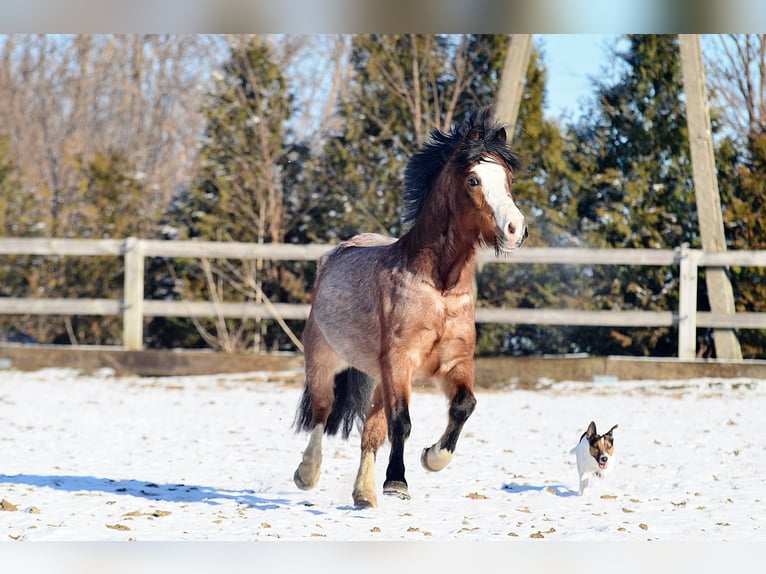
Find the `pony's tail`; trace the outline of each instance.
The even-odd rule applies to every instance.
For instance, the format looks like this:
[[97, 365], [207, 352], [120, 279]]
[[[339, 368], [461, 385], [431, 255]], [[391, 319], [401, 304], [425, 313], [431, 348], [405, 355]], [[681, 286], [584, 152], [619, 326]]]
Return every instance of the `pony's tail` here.
[[[348, 439], [356, 420], [364, 422], [369, 408], [369, 404], [374, 386], [374, 380], [365, 373], [353, 368], [348, 368], [334, 375], [334, 402], [325, 427], [325, 434], [334, 435], [340, 430], [344, 439]], [[295, 431], [310, 431], [312, 427], [312, 404], [311, 397], [308, 387], [305, 387], [298, 408], [294, 425]]]

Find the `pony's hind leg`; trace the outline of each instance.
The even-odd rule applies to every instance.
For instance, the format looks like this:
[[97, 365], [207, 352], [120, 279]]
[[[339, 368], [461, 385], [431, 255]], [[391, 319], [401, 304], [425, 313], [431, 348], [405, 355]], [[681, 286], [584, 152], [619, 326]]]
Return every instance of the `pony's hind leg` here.
[[297, 430], [310, 430], [310, 435], [308, 444], [302, 455], [301, 461], [294, 474], [294, 482], [300, 489], [305, 490], [313, 488], [319, 480], [322, 458], [322, 439], [331, 410], [334, 396], [332, 374], [328, 377], [325, 373], [319, 378], [315, 372], [310, 378], [307, 371], [307, 380], [296, 418], [296, 424]]
[[472, 384], [465, 384], [457, 387], [450, 401], [447, 426], [444, 433], [435, 444], [424, 449], [421, 456], [422, 467], [430, 471], [439, 471], [446, 467], [453, 457], [458, 439], [465, 423], [475, 409], [476, 399], [472, 389]]
[[301, 461], [294, 474], [294, 481], [297, 487], [303, 490], [307, 490], [313, 488], [318, 481], [320, 475], [322, 456], [322, 438], [325, 426], [319, 422], [312, 430], [310, 435], [309, 442], [303, 453]]
[[319, 480], [322, 458], [322, 439], [327, 427], [327, 422], [332, 410], [335, 397], [334, 387], [336, 373], [345, 368], [345, 364], [330, 347], [310, 316], [304, 331], [304, 344], [306, 355], [306, 383], [296, 416], [295, 425], [297, 431], [305, 430], [310, 431], [310, 438], [299, 465], [294, 474], [294, 483], [301, 489], [305, 490], [313, 488]]
[[387, 422], [385, 414], [381, 385], [376, 385], [362, 433], [360, 464], [353, 491], [353, 497], [354, 505], [359, 508], [377, 507], [377, 498], [374, 477], [374, 466], [377, 452], [385, 440], [387, 433]]

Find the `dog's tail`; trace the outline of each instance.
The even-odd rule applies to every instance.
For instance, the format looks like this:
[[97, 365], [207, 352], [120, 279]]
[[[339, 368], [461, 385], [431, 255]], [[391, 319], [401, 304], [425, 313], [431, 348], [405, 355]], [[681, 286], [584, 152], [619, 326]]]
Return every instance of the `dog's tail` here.
[[580, 437], [580, 439], [578, 443], [571, 448], [573, 449], [569, 451], [569, 454], [577, 454], [577, 449], [582, 441], [582, 437]]

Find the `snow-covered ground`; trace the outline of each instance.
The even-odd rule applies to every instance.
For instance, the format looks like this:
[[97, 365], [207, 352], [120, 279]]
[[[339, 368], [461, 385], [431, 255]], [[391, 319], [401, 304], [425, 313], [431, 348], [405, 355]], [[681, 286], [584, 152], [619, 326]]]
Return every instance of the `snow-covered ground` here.
[[[704, 541], [763, 541], [766, 537], [766, 380], [749, 379], [574, 383], [542, 383], [535, 389], [478, 390], [478, 407], [467, 424], [452, 463], [440, 473], [425, 472], [419, 464], [419, 451], [439, 438], [446, 421], [446, 399], [428, 388], [414, 391], [411, 406], [413, 429], [406, 451], [407, 475], [412, 498], [408, 501], [380, 495], [377, 509], [359, 510], [352, 506], [351, 493], [358, 462], [358, 433], [347, 442], [335, 437], [325, 438], [323, 474], [316, 489], [306, 492], [296, 489], [291, 478], [308, 438], [290, 428], [300, 393], [300, 373], [284, 373], [161, 378], [118, 377], [107, 371], [92, 373], [56, 369], [27, 373], [4, 371], [0, 377], [0, 537], [3, 541], [430, 541], [422, 548], [440, 549], [445, 542], [506, 542], [501, 548], [524, 548], [522, 541]], [[591, 419], [604, 431], [615, 423], [616, 465], [611, 475], [579, 496], [574, 457], [569, 452]], [[377, 457], [376, 478], [380, 490], [388, 453], [385, 445]], [[311, 545], [312, 552], [329, 553], [334, 546]], [[307, 557], [287, 544], [288, 558]], [[617, 546], [595, 545], [604, 556]], [[730, 568], [732, 557], [727, 550], [722, 562]], [[260, 545], [259, 559], [270, 556]], [[276, 559], [284, 563], [283, 544]], [[582, 554], [569, 544], [567, 552]]]

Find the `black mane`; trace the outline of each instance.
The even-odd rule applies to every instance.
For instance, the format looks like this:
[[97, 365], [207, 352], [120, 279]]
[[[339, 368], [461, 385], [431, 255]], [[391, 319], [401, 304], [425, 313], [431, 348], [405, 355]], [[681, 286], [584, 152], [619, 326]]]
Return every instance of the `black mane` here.
[[518, 155], [512, 151], [506, 140], [505, 128], [494, 120], [492, 107], [485, 107], [474, 111], [468, 119], [461, 124], [453, 126], [448, 134], [436, 129], [430, 135], [430, 141], [408, 161], [404, 174], [403, 209], [402, 219], [404, 223], [414, 222], [418, 217], [427, 196], [439, 174], [451, 160], [464, 169], [477, 162], [486, 154], [491, 154], [499, 158], [512, 172], [516, 172], [521, 165]]

